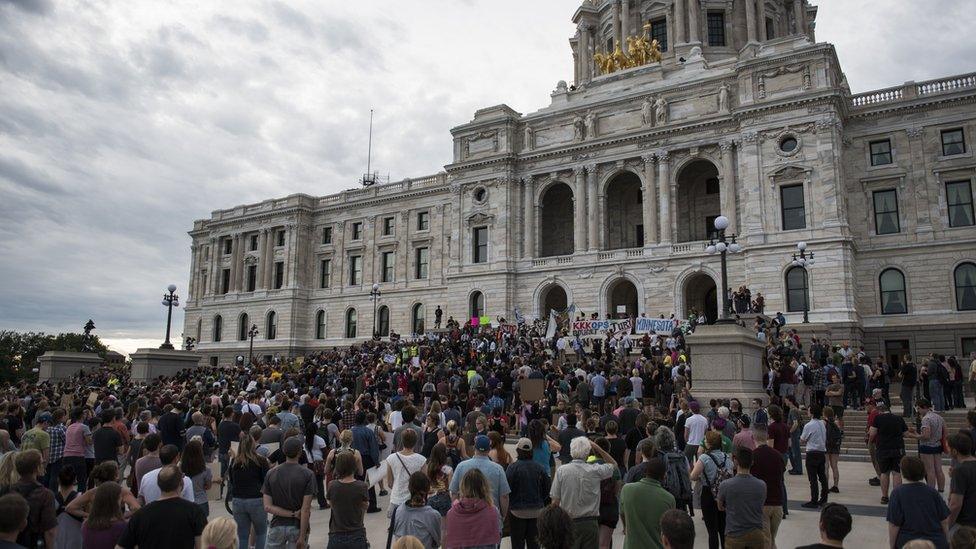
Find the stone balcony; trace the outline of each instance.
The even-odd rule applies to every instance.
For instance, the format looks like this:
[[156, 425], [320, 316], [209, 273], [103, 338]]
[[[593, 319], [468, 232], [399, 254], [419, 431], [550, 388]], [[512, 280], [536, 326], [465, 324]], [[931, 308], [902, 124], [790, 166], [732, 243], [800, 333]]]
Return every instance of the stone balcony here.
[[909, 100], [947, 93], [967, 89], [976, 89], [976, 72], [962, 75], [916, 83], [911, 81], [899, 86], [872, 91], [851, 96], [850, 99], [852, 108], [856, 110], [871, 108], [877, 105]]

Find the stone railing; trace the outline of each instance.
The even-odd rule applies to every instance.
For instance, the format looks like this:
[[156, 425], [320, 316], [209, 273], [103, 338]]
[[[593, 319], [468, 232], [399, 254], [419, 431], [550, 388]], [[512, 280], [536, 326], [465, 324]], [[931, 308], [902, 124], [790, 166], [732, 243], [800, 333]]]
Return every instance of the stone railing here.
[[320, 208], [348, 202], [381, 196], [386, 196], [414, 189], [442, 185], [446, 184], [446, 172], [416, 179], [407, 179], [395, 182], [374, 185], [366, 188], [349, 189], [336, 194], [319, 198], [317, 203]]
[[867, 107], [873, 105], [938, 94], [963, 89], [976, 88], [976, 73], [967, 74], [916, 83], [917, 82], [907, 82], [903, 85], [864, 93], [851, 96], [852, 107]]
[[674, 254], [699, 253], [703, 252], [708, 245], [708, 241], [696, 241], [698, 242], [679, 243], [671, 245], [671, 253]]

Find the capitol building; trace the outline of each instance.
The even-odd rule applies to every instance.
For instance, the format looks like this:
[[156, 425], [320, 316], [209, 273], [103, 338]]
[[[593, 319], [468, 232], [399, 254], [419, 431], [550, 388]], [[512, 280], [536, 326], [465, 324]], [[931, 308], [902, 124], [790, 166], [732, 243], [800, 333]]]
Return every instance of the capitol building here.
[[[768, 313], [783, 312], [792, 326], [801, 328], [805, 310], [814, 334], [863, 346], [873, 355], [976, 352], [976, 226], [973, 219], [976, 182], [976, 73], [852, 95], [834, 46], [816, 40], [817, 8], [804, 0], [585, 0], [571, 17], [578, 30], [568, 41], [574, 62], [572, 83], [558, 82], [547, 107], [524, 115], [503, 104], [477, 110], [470, 121], [453, 128], [453, 156], [441, 173], [320, 196], [297, 194], [217, 211], [192, 227], [191, 268], [184, 331], [208, 364], [225, 364], [248, 351], [250, 327], [255, 325], [254, 355], [285, 357], [368, 338], [372, 332], [409, 334], [433, 327], [436, 308], [461, 321], [484, 316], [513, 318], [516, 307], [529, 319], [572, 306], [588, 315], [686, 315], [693, 309], [715, 319], [722, 297], [719, 258], [706, 252], [716, 216], [725, 216], [743, 251], [728, 257], [729, 286], [763, 293]], [[816, 257], [806, 268], [791, 263], [799, 241]], [[381, 294], [375, 302], [370, 294], [376, 284]]]

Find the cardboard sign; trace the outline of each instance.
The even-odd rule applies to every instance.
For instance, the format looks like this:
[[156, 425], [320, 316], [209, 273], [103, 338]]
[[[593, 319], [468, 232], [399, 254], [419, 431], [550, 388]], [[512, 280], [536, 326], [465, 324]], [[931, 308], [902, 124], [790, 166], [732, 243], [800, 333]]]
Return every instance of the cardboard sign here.
[[545, 380], [541, 379], [525, 379], [519, 381], [520, 395], [523, 402], [534, 402], [544, 399]]
[[208, 469], [210, 469], [212, 477], [212, 483], [210, 488], [207, 492], [207, 497], [209, 501], [218, 501], [221, 497], [221, 489], [223, 480], [220, 476], [220, 464], [218, 459], [212, 462], [207, 464]]

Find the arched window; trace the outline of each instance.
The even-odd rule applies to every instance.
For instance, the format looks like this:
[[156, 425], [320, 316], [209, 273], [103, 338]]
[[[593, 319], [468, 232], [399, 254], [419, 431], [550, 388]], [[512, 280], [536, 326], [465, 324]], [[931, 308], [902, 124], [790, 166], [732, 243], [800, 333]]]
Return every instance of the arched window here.
[[213, 342], [220, 342], [222, 339], [222, 319], [221, 315], [215, 315], [213, 322], [213, 336], [212, 338]]
[[357, 313], [355, 309], [349, 309], [346, 314], [345, 323], [345, 334], [346, 338], [357, 338]]
[[954, 274], [954, 278], [956, 294], [957, 310], [961, 311], [976, 310], [976, 264], [972, 263], [964, 263], [955, 268]]
[[326, 333], [325, 315], [325, 311], [319, 311], [317, 312], [315, 320], [315, 339], [325, 339]]
[[381, 337], [385, 337], [389, 336], [390, 326], [390, 312], [388, 307], [384, 305], [379, 307], [377, 314], [378, 315], [376, 327], [377, 335]]
[[903, 273], [897, 269], [889, 268], [882, 272], [879, 279], [881, 294], [881, 310], [882, 314], [907, 314], [907, 298], [905, 280]]
[[485, 299], [483, 293], [479, 291], [475, 291], [470, 297], [469, 310], [469, 316], [472, 318], [479, 318], [485, 314]]
[[266, 335], [266, 339], [271, 340], [276, 339], [277, 335], [277, 316], [275, 311], [270, 311], [267, 316], [266, 329], [265, 331]]
[[425, 333], [425, 309], [423, 304], [419, 303], [414, 305], [412, 309], [411, 327], [412, 333], [419, 334]]
[[806, 270], [802, 267], [792, 267], [786, 272], [787, 308], [787, 312], [803, 312], [807, 310], [808, 304], [808, 280]]
[[245, 341], [248, 339], [249, 325], [249, 317], [247, 313], [243, 313], [239, 319], [239, 330], [238, 337], [239, 341]]

